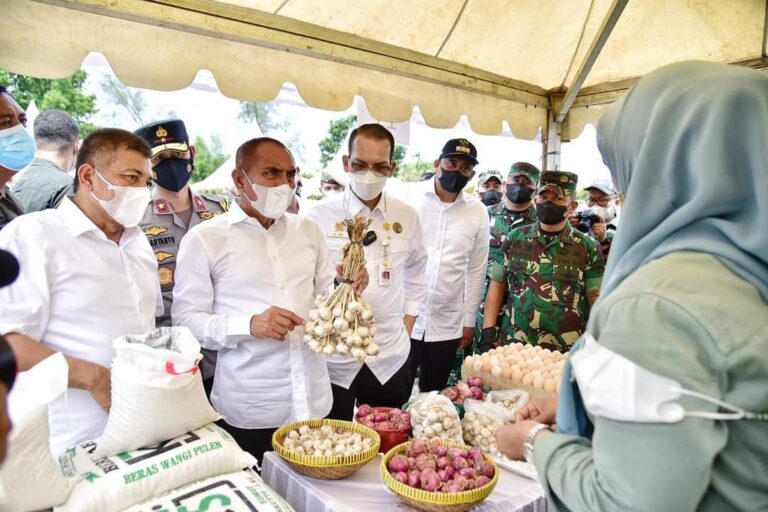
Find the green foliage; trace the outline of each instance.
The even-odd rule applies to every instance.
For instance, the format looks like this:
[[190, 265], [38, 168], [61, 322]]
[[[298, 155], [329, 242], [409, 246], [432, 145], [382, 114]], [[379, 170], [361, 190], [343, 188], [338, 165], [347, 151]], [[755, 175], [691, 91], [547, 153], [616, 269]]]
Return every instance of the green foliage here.
[[147, 124], [148, 120], [146, 114], [146, 103], [142, 90], [129, 87], [124, 84], [111, 75], [106, 75], [99, 83], [109, 99], [111, 103], [123, 107], [131, 116], [135, 123], [139, 126]]
[[416, 153], [416, 162], [411, 162], [399, 164], [396, 170], [395, 175], [405, 182], [417, 182], [424, 173], [434, 171], [434, 165], [432, 161], [425, 161], [421, 159], [420, 153]]
[[393, 155], [393, 159], [399, 166], [403, 161], [407, 152], [407, 147], [400, 145], [395, 145]]
[[194, 168], [191, 179], [192, 182], [199, 182], [206, 178], [227, 160], [228, 156], [223, 153], [223, 148], [222, 143], [218, 135], [213, 135], [210, 140], [210, 145], [206, 140], [199, 136], [196, 137], [194, 144], [196, 152], [195, 157]]
[[325, 197], [321, 194], [312, 193], [314, 194], [309, 194], [306, 199], [309, 200], [318, 201], [323, 199]]
[[86, 120], [96, 112], [96, 96], [83, 94], [83, 87], [88, 75], [83, 70], [78, 71], [68, 78], [51, 80], [36, 78], [15, 74], [0, 70], [0, 84], [8, 87], [11, 94], [25, 110], [33, 99], [40, 111], [55, 109], [66, 111], [76, 119], [80, 125], [82, 138], [98, 128]]
[[238, 118], [245, 122], [255, 122], [259, 127], [263, 134], [269, 136], [275, 132], [281, 131], [285, 131], [290, 127], [287, 121], [278, 121], [279, 109], [277, 102], [241, 102]]
[[305, 171], [300, 174], [300, 175], [302, 179], [309, 180], [313, 179], [315, 175], [314, 173], [307, 171]]
[[347, 117], [334, 120], [329, 123], [329, 128], [328, 135], [319, 142], [319, 146], [321, 154], [320, 162], [322, 167], [325, 167], [333, 158], [339, 149], [351, 127], [356, 123], [357, 115], [351, 115]]

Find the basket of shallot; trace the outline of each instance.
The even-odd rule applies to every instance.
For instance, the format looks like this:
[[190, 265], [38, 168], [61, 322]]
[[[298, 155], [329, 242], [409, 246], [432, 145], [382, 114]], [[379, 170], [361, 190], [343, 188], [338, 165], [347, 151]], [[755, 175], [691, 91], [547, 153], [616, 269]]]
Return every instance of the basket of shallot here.
[[315, 299], [316, 308], [309, 312], [310, 321], [305, 325], [303, 341], [312, 351], [330, 356], [336, 354], [347, 357], [353, 357], [362, 363], [367, 358], [376, 356], [381, 350], [373, 341], [376, 330], [374, 315], [371, 305], [361, 297], [357, 298], [351, 285], [353, 277], [357, 275], [365, 265], [363, 246], [362, 241], [372, 220], [362, 217], [356, 217], [351, 219], [345, 219], [342, 224], [346, 227], [350, 242], [343, 247], [342, 274], [341, 281], [329, 297], [318, 295]]
[[311, 477], [329, 480], [345, 478], [361, 468], [377, 455], [380, 445], [379, 435], [372, 429], [361, 424], [346, 421], [327, 419], [316, 419], [287, 424], [278, 429], [272, 436], [272, 445], [278, 455], [299, 472]]
[[381, 441], [380, 452], [385, 453], [395, 446], [407, 441], [411, 433], [412, 427], [409, 413], [398, 408], [384, 407], [373, 407], [367, 404], [364, 404], [359, 407], [355, 417], [358, 422], [371, 428], [379, 434]]
[[432, 512], [463, 512], [470, 509], [488, 497], [495, 487], [499, 477], [498, 470], [492, 458], [485, 454], [477, 447], [471, 447], [451, 441], [436, 439], [430, 442], [414, 439], [413, 441], [396, 446], [385, 455], [380, 466], [380, 473], [385, 484], [406, 504], [423, 511]]

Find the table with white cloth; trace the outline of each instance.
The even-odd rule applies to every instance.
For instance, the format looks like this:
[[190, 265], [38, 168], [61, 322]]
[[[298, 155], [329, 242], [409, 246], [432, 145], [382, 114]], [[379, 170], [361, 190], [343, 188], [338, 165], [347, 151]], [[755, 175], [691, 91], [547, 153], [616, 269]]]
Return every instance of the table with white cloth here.
[[[366, 465], [351, 476], [340, 480], [322, 480], [306, 476], [296, 471], [274, 452], [267, 452], [264, 457], [261, 475], [264, 481], [288, 502], [298, 512], [351, 512], [403, 510], [415, 510], [401, 502], [395, 494], [391, 493], [381, 479], [380, 472], [381, 457], [377, 456]], [[489, 497], [472, 510], [479, 512], [547, 512], [547, 503], [541, 486], [538, 482], [500, 468], [498, 483]]]

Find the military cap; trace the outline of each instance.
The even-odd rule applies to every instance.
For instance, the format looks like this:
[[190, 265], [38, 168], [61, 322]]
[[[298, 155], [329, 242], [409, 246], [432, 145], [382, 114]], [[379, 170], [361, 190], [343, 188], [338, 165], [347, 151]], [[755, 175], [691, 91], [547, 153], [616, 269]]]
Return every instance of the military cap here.
[[538, 189], [538, 194], [546, 190], [551, 190], [561, 197], [570, 196], [575, 197], [578, 180], [578, 176], [573, 173], [562, 171], [546, 171], [541, 174]]
[[479, 174], [478, 181], [479, 184], [485, 184], [489, 179], [493, 178], [498, 179], [499, 183], [503, 183], [503, 179], [501, 173], [497, 170], [489, 170], [483, 172]]
[[462, 138], [457, 139], [450, 139], [444, 146], [440, 155], [440, 159], [452, 156], [463, 156], [475, 165], [478, 165], [477, 155], [477, 151], [474, 145], [469, 140]]
[[151, 148], [153, 158], [162, 151], [167, 150], [172, 150], [181, 152], [185, 152], [189, 150], [189, 139], [184, 122], [177, 119], [169, 119], [148, 124], [141, 127], [133, 133], [145, 139], [149, 144]]
[[540, 170], [534, 165], [527, 162], [516, 162], [510, 166], [510, 169], [508, 175], [509, 178], [522, 175], [528, 177], [531, 181], [534, 184], [538, 183], [540, 176]]

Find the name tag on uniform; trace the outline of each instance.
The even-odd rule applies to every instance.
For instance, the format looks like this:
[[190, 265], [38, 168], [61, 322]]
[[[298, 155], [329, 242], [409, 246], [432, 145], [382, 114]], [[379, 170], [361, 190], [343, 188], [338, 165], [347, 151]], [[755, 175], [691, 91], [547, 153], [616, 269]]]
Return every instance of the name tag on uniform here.
[[339, 238], [348, 239], [349, 237], [348, 233], [345, 231], [330, 231], [327, 236], [330, 238]]
[[387, 262], [380, 262], [378, 266], [378, 282], [380, 287], [389, 287], [391, 282], [391, 265]]

